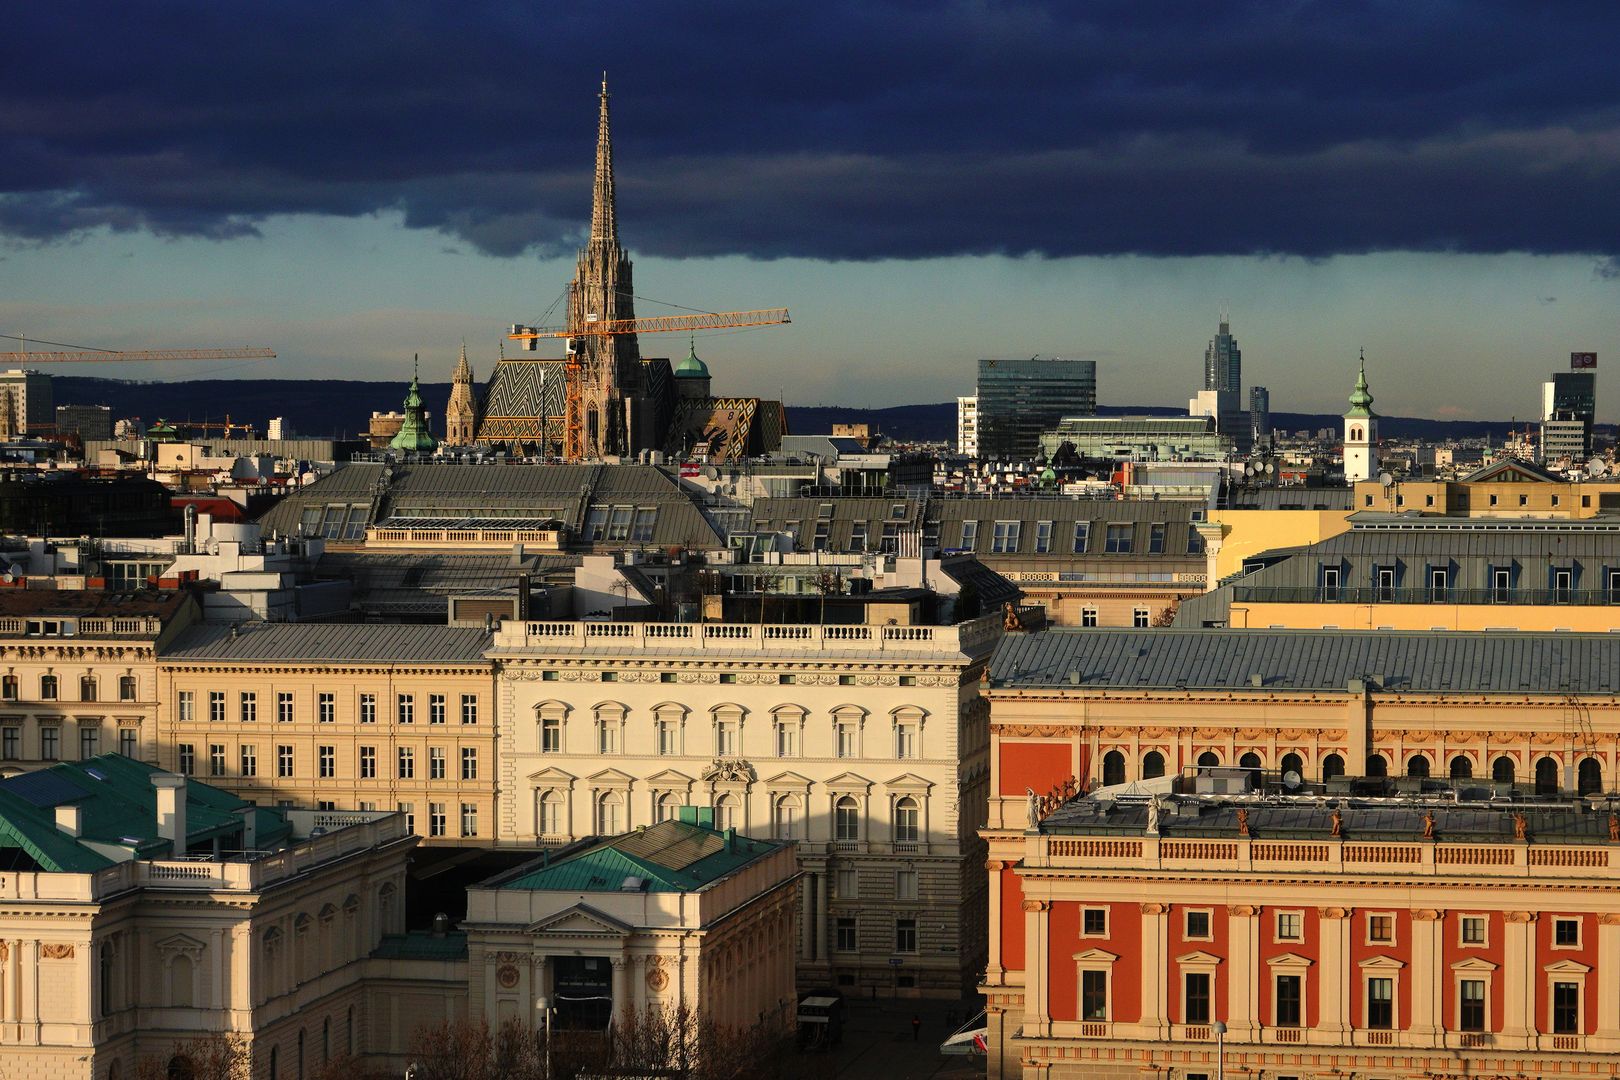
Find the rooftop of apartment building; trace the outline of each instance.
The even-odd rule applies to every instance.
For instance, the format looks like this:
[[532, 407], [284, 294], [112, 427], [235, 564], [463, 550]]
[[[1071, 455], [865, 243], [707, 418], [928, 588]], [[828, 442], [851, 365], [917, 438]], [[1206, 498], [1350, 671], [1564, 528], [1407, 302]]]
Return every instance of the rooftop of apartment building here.
[[227, 624], [213, 623], [194, 625], [183, 632], [160, 653], [165, 662], [214, 661], [267, 663], [286, 662], [371, 662], [480, 664], [490, 643], [490, 636], [482, 629], [425, 624], [353, 624], [248, 622]]
[[1611, 633], [1535, 633], [1484, 631], [1397, 631], [1168, 628], [1148, 630], [1055, 627], [1041, 632], [1008, 634], [997, 647], [988, 673], [992, 689], [1090, 692], [1109, 689], [1291, 691], [1366, 689], [1398, 692], [1602, 695], [1620, 692], [1620, 641]]
[[108, 591], [12, 588], [0, 590], [0, 619], [53, 617], [102, 620], [108, 619], [153, 618], [166, 621], [178, 612], [189, 600], [187, 593], [170, 590]]
[[485, 887], [515, 890], [542, 890], [562, 892], [617, 891], [644, 892], [693, 892], [708, 887], [759, 858], [782, 849], [788, 842], [761, 840], [738, 835], [735, 829], [717, 830], [710, 819], [699, 818], [707, 808], [682, 807], [682, 819], [669, 819], [613, 838], [588, 840], [556, 853], [543, 853], [540, 857], [484, 883]]

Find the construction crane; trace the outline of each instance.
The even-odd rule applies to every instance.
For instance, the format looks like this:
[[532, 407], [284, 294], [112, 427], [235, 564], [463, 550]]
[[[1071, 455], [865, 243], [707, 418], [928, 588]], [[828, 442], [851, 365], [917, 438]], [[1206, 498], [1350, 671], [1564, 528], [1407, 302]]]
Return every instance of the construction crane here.
[[[534, 351], [539, 339], [569, 339], [584, 337], [722, 329], [785, 324], [791, 321], [786, 307], [745, 311], [702, 313], [613, 320], [601, 320], [590, 316], [581, 324], [559, 327], [512, 326], [508, 339], [522, 342], [525, 351]], [[564, 415], [564, 459], [572, 463], [585, 458], [582, 380], [583, 367], [570, 339], [564, 357], [565, 402]]]
[[180, 360], [247, 360], [272, 359], [277, 356], [273, 350], [262, 348], [214, 348], [208, 349], [129, 350], [26, 351], [0, 352], [0, 363], [15, 365], [55, 363], [167, 361]]

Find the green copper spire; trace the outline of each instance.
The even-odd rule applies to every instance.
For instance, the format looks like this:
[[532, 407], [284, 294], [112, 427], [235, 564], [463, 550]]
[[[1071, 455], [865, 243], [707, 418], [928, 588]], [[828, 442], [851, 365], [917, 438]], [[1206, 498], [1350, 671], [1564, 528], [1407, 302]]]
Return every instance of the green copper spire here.
[[417, 360], [413, 358], [413, 378], [403, 404], [404, 419], [398, 433], [390, 442], [390, 448], [408, 451], [431, 452], [438, 446], [437, 441], [432, 435], [425, 417], [419, 386]]
[[677, 377], [697, 377], [708, 378], [710, 373], [705, 364], [695, 353], [695, 336], [690, 341], [688, 357], [678, 362], [673, 369], [673, 374]]
[[1353, 390], [1348, 399], [1351, 406], [1345, 417], [1369, 417], [1374, 415], [1370, 407], [1374, 399], [1368, 389], [1368, 385], [1365, 374], [1365, 363], [1364, 350], [1362, 350], [1360, 361], [1360, 369], [1356, 383]]

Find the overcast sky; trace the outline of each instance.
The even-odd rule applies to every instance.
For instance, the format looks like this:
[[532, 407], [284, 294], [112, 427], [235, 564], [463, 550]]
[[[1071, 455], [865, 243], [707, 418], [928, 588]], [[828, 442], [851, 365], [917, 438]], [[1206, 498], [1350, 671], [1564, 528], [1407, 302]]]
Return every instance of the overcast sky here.
[[[1229, 305], [1249, 382], [1270, 386], [1274, 409], [1339, 410], [1363, 346], [1378, 409], [1389, 413], [1504, 418], [1534, 413], [1538, 381], [1576, 350], [1596, 349], [1606, 371], [1620, 342], [1620, 4], [1611, 3], [931, 4], [214, 3], [27, 4], [12, 13], [0, 79], [0, 331], [93, 346], [268, 344], [282, 355], [270, 365], [132, 366], [121, 374], [408, 377], [412, 352], [443, 379], [463, 338], [483, 377], [507, 322], [539, 320], [563, 290], [588, 216], [597, 82], [606, 67], [613, 95], [621, 228], [641, 296], [707, 310], [788, 305], [793, 325], [699, 338], [720, 392], [783, 395], [793, 404], [903, 404], [969, 392], [977, 356], [1084, 355], [1099, 359], [1100, 399], [1115, 404], [1180, 404], [1200, 385], [1202, 348]], [[685, 340], [646, 337], [644, 354], [684, 354]]]

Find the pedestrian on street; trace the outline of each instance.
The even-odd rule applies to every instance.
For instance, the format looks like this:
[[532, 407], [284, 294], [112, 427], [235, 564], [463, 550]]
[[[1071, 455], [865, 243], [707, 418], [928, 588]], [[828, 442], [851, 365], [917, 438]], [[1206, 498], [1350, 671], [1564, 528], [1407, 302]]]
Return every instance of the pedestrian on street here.
[[920, 1028], [922, 1022], [919, 1015], [914, 1014], [911, 1020], [911, 1025], [913, 1030], [914, 1042], [920, 1041]]

